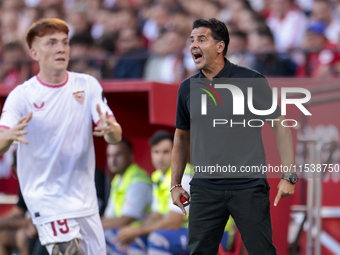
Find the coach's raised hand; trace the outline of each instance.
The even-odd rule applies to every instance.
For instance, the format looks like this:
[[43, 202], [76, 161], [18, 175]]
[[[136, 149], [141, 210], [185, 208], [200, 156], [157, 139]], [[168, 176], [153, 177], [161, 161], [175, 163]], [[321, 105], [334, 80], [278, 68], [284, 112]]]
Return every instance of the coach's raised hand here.
[[99, 124], [94, 130], [93, 135], [96, 136], [101, 137], [103, 136], [107, 143], [116, 144], [121, 141], [122, 137], [122, 131], [121, 127], [114, 117], [112, 116], [110, 117], [106, 111], [105, 115], [102, 113], [99, 104], [97, 104], [97, 111], [99, 115], [100, 119], [100, 123]]

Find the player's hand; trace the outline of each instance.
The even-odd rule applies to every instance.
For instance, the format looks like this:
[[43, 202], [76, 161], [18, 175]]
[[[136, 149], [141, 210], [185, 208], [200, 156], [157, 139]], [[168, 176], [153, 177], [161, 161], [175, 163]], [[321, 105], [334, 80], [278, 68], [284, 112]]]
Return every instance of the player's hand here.
[[126, 245], [127, 245], [133, 242], [139, 235], [139, 233], [138, 228], [127, 226], [119, 229], [118, 234], [118, 241], [123, 244]]
[[[182, 211], [184, 215], [186, 215], [186, 211], [184, 207], [189, 205], [190, 203], [189, 198], [190, 200], [190, 196], [186, 190], [181, 187], [175, 187], [171, 192], [172, 199], [173, 203], [174, 204], [181, 208]], [[182, 196], [186, 198], [186, 202], [182, 203], [180, 200]]]
[[94, 130], [95, 130], [93, 133], [95, 136], [102, 137], [107, 134], [112, 133], [113, 133], [114, 129], [114, 125], [119, 125], [114, 117], [109, 117], [108, 113], [104, 114], [101, 111], [99, 104], [97, 104], [97, 111], [99, 115], [100, 119], [100, 123], [99, 124]]
[[32, 222], [32, 220], [25, 229], [25, 232], [26, 236], [32, 239], [36, 238], [38, 234], [37, 231], [36, 227], [35, 226]]
[[278, 192], [274, 202], [274, 206], [277, 206], [278, 203], [281, 198], [289, 197], [290, 196], [294, 194], [295, 190], [295, 184], [293, 184], [288, 181], [282, 178], [278, 185], [277, 190], [278, 188]]
[[22, 138], [22, 136], [28, 134], [28, 131], [25, 131], [24, 129], [28, 124], [32, 117], [32, 112], [30, 112], [27, 116], [20, 118], [17, 124], [12, 128], [8, 130], [7, 129], [6, 136], [12, 141], [18, 141], [26, 144], [30, 143], [28, 141]]

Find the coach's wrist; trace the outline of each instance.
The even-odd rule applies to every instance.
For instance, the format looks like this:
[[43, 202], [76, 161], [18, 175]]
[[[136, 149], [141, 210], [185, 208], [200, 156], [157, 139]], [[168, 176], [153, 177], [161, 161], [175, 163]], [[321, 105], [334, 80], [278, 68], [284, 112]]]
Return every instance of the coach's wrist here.
[[169, 191], [171, 192], [169, 193], [173, 192], [171, 191], [178, 187], [182, 187], [182, 185], [180, 184], [176, 184], [172, 186]]

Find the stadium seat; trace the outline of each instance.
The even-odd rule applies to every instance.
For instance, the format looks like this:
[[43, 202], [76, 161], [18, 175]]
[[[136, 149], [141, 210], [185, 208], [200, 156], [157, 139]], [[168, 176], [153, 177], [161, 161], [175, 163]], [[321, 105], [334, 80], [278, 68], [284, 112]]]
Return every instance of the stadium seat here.
[[236, 229], [235, 228], [235, 233], [232, 247], [231, 251], [225, 251], [222, 245], [220, 243], [218, 255], [239, 255], [241, 254], [242, 246], [242, 239], [240, 234], [238, 230]]

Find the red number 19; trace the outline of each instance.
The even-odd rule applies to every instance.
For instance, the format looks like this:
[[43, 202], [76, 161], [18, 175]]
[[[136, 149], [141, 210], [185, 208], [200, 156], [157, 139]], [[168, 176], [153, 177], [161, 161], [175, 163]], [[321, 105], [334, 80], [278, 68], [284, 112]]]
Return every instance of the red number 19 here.
[[[59, 220], [55, 222], [57, 222], [59, 226], [65, 226], [65, 228], [59, 228], [59, 231], [63, 234], [65, 234], [69, 232], [69, 228], [67, 224], [67, 220], [66, 219], [64, 220]], [[55, 227], [55, 223], [53, 222], [51, 222], [51, 226], [53, 231], [53, 235], [56, 236], [57, 236], [57, 232]]]

